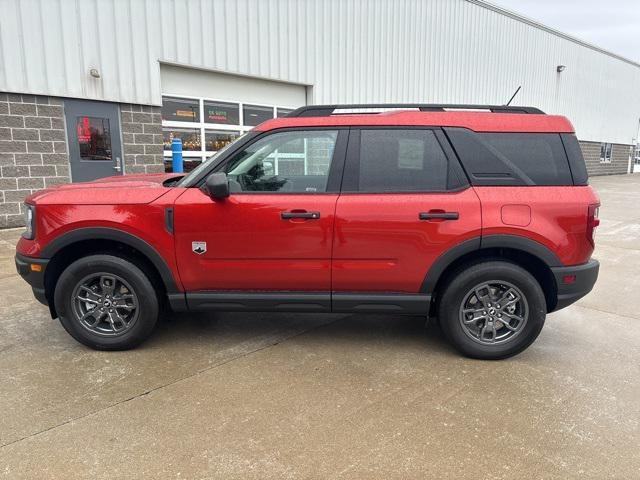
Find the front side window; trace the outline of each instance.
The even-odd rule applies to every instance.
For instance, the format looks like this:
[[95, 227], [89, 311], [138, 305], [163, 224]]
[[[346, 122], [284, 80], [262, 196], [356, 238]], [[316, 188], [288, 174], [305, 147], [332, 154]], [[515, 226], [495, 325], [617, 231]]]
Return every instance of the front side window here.
[[449, 172], [448, 160], [432, 130], [371, 129], [373, 130], [361, 130], [358, 190], [362, 192], [401, 192], [424, 191], [447, 191]]
[[314, 131], [295, 131], [270, 134], [253, 143], [233, 157], [227, 164], [224, 170], [229, 178], [231, 191], [248, 192], [321, 193], [326, 191], [332, 157], [338, 134], [337, 130], [316, 130]]

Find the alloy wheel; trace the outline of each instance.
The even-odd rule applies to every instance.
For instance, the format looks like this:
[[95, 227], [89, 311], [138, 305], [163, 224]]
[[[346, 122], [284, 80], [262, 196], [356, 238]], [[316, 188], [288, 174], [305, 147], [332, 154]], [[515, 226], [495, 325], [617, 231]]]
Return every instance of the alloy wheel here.
[[93, 333], [103, 336], [119, 336], [130, 330], [138, 319], [139, 305], [137, 296], [130, 284], [118, 275], [103, 272], [89, 275], [82, 279], [76, 286], [72, 295], [73, 312], [77, 321], [85, 328]]
[[492, 345], [504, 343], [510, 341], [522, 331], [528, 320], [529, 314], [527, 301], [521, 290], [511, 283], [497, 280], [479, 284], [472, 288], [465, 296], [462, 302], [459, 313], [459, 320], [464, 332], [473, 340], [484, 345]]

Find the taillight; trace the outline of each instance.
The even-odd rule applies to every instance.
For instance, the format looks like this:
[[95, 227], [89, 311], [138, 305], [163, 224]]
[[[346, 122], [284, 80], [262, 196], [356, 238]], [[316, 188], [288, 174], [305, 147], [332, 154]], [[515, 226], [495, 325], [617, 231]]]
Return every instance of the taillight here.
[[591, 244], [595, 246], [594, 235], [594, 231], [597, 226], [601, 223], [598, 217], [600, 204], [593, 204], [588, 207], [587, 229], [586, 233], [587, 237]]

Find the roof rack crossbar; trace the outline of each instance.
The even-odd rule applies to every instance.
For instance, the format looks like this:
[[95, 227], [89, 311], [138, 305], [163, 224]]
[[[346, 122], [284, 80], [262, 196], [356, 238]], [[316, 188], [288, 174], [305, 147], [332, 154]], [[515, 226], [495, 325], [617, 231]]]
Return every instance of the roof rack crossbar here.
[[[343, 105], [309, 105], [301, 107], [289, 113], [286, 117], [319, 117], [330, 116], [334, 114], [335, 110], [356, 109], [373, 109], [377, 108], [394, 109], [417, 109], [424, 112], [442, 112], [448, 110], [486, 110], [496, 113], [540, 114], [545, 113], [536, 107], [516, 106], [480, 105], [452, 104], [345, 104]], [[377, 113], [375, 112], [363, 112], [366, 113]]]

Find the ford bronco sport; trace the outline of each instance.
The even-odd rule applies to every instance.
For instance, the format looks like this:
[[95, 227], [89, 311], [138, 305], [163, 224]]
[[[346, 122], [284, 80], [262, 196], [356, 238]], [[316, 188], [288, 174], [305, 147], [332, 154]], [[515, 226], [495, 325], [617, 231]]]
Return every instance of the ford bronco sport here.
[[134, 347], [151, 335], [161, 310], [168, 304], [174, 311], [235, 311], [395, 313], [436, 317], [448, 340], [462, 353], [475, 358], [498, 359], [520, 353], [536, 339], [548, 313], [565, 307], [590, 292], [598, 275], [598, 262], [592, 258], [599, 200], [589, 185], [585, 165], [572, 125], [565, 117], [546, 115], [532, 107], [413, 105], [304, 106], [285, 117], [266, 121], [186, 174], [129, 175], [54, 187], [37, 192], [26, 199], [27, 229], [17, 245], [16, 266], [38, 299], [76, 340], [96, 349], [114, 350]]

